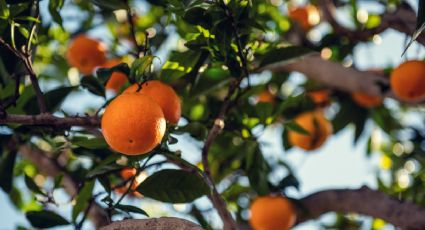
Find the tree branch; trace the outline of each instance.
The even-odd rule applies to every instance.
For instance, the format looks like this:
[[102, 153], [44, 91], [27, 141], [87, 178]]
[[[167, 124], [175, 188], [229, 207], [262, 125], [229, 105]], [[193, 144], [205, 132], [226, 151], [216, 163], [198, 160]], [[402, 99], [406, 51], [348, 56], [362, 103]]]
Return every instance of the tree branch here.
[[[302, 73], [311, 79], [322, 83], [330, 87], [349, 92], [362, 92], [366, 94], [380, 96], [384, 96], [378, 83], [384, 84], [388, 84], [388, 80], [382, 76], [366, 71], [359, 71], [353, 68], [346, 68], [339, 63], [322, 59], [319, 54], [314, 54], [302, 58], [294, 62], [288, 63], [277, 63], [269, 65], [260, 70], [269, 70], [273, 72], [284, 72], [282, 71], [290, 72], [294, 71]], [[314, 66], [314, 68], [310, 67]]]
[[[377, 27], [369, 29], [362, 29], [352, 30], [344, 27], [339, 24], [335, 18], [336, 8], [334, 4], [331, 0], [319, 0], [318, 5], [321, 10], [324, 19], [332, 26], [334, 30], [338, 35], [348, 37], [352, 42], [362, 41], [366, 41], [370, 39], [373, 35], [381, 33], [390, 28], [406, 34], [410, 36], [412, 35], [416, 28], [416, 16], [415, 12], [409, 4], [403, 1], [394, 11], [390, 12], [386, 12], [381, 15], [381, 23]], [[424, 33], [418, 37], [417, 41], [420, 43], [425, 45], [425, 35]]]
[[65, 118], [55, 116], [47, 113], [43, 114], [35, 115], [15, 115], [7, 114], [6, 118], [0, 120], [0, 124], [8, 124], [15, 123], [27, 125], [42, 125], [46, 126], [65, 127], [77, 126], [88, 127], [100, 127], [100, 119], [97, 117], [92, 117], [88, 116], [84, 117], [63, 117]]
[[416, 230], [425, 229], [425, 208], [408, 201], [401, 201], [395, 198], [389, 196], [379, 191], [375, 191], [365, 186], [359, 189], [343, 189], [327, 190], [315, 193], [299, 200], [302, 207], [304, 207], [308, 212], [299, 212], [297, 220], [297, 224], [313, 219], [319, 218], [317, 217], [328, 212], [351, 213], [356, 213], [383, 219], [385, 221], [406, 230]]
[[[66, 192], [72, 197], [76, 196], [78, 193], [78, 182], [69, 174], [66, 171], [57, 161], [47, 156], [40, 150], [32, 148], [28, 145], [23, 145], [19, 147], [19, 152], [23, 157], [31, 162], [37, 166], [38, 170], [48, 176], [53, 177], [63, 175], [62, 184]], [[109, 223], [107, 215], [104, 209], [100, 205], [93, 201], [93, 203], [90, 207], [88, 214], [89, 218], [93, 223], [96, 228], [103, 226]]]
[[201, 227], [187, 220], [182, 219], [178, 218], [168, 217], [160, 217], [162, 218], [139, 219], [130, 219], [114, 222], [106, 226], [101, 228], [100, 230], [112, 230], [125, 229], [129, 230], [144, 229], [170, 229], [193, 230], [202, 230]]

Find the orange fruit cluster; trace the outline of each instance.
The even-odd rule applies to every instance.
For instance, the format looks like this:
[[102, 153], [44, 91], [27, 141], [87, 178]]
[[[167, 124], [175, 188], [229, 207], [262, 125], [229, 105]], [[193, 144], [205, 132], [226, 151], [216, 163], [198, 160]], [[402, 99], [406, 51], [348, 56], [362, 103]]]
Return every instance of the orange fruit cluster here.
[[390, 78], [390, 85], [392, 90], [397, 97], [402, 100], [408, 102], [419, 102], [425, 100], [425, 61], [411, 60], [405, 62], [401, 64], [392, 71]]
[[309, 30], [320, 22], [320, 14], [318, 8], [313, 5], [305, 5], [307, 6], [293, 7], [289, 8], [289, 17], [294, 21], [298, 23], [301, 27], [303, 29], [307, 31]]
[[179, 97], [171, 87], [157, 80], [153, 80], [140, 85], [136, 84], [131, 86], [120, 95], [113, 100], [106, 108], [101, 121], [101, 126], [104, 137], [106, 141], [112, 149], [118, 152], [129, 155], [138, 155], [147, 153], [153, 150], [161, 141], [165, 133], [166, 125], [167, 121], [175, 125], [181, 117], [181, 105]]
[[327, 139], [332, 133], [332, 124], [325, 118], [323, 114], [320, 110], [315, 110], [317, 111], [306, 112], [299, 115], [294, 119], [295, 124], [296, 123], [310, 134], [304, 134], [291, 130], [288, 131], [288, 139], [292, 146], [296, 146], [305, 150], [313, 150], [319, 148]]
[[296, 219], [296, 213], [294, 208], [291, 202], [287, 198], [280, 196], [264, 196], [262, 197], [257, 197], [252, 203], [250, 207], [251, 217], [249, 221], [251, 226], [255, 230], [287, 230], [291, 228], [295, 223]]
[[[66, 58], [68, 62], [71, 66], [75, 67], [82, 73], [86, 75], [91, 74], [95, 68], [100, 67], [110, 68], [121, 63], [122, 62], [118, 59], [107, 60], [107, 48], [105, 44], [95, 39], [89, 37], [85, 35], [77, 35], [71, 42], [69, 46], [66, 54]], [[127, 78], [123, 73], [114, 72], [110, 77], [106, 84], [105, 88], [114, 92], [117, 93], [121, 87], [125, 84]]]

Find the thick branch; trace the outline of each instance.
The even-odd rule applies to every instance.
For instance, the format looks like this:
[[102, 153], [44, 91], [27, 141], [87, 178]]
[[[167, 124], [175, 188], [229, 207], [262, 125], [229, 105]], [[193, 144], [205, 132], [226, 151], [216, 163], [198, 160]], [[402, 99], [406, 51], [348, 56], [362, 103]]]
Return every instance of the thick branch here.
[[114, 222], [107, 226], [101, 228], [100, 230], [129, 230], [144, 229], [157, 230], [168, 229], [191, 230], [202, 230], [201, 227], [187, 220], [182, 219], [178, 218], [168, 217], [160, 217], [162, 218], [140, 219], [130, 219]]
[[[27, 145], [22, 145], [19, 149], [19, 153], [26, 159], [33, 163], [43, 173], [51, 177], [63, 175], [62, 184], [66, 192], [72, 197], [77, 196], [79, 186], [77, 181], [75, 181], [71, 175], [67, 173], [57, 161], [48, 157], [41, 151], [37, 149], [31, 147]], [[91, 206], [88, 215], [90, 219], [97, 228], [104, 226], [108, 223], [108, 218], [106, 213], [104, 209], [98, 204], [94, 202]]]
[[8, 124], [15, 123], [27, 125], [40, 125], [60, 127], [82, 126], [83, 127], [100, 127], [100, 119], [97, 117], [88, 117], [90, 116], [82, 117], [57, 117], [53, 115], [45, 113], [46, 114], [32, 115], [7, 115], [5, 119], [0, 119], [0, 124]]
[[302, 73], [311, 79], [322, 83], [330, 87], [349, 92], [362, 92], [371, 95], [379, 95], [383, 96], [378, 83], [388, 84], [388, 80], [381, 76], [365, 71], [359, 71], [353, 68], [347, 68], [338, 63], [322, 59], [319, 55], [316, 54], [307, 56], [297, 61], [290, 63], [280, 63], [272, 64], [263, 68], [263, 70], [269, 70], [273, 72], [280, 72], [285, 71], [289, 72], [294, 71]]
[[413, 203], [406, 201], [401, 201], [395, 198], [393, 198], [381, 192], [372, 190], [365, 186], [359, 189], [339, 189], [322, 191], [310, 195], [300, 200], [300, 204], [308, 211], [299, 213], [297, 223], [301, 223], [309, 220], [318, 218], [319, 216], [328, 212], [351, 213], [356, 213], [383, 219], [387, 222], [407, 230], [414, 230], [425, 229], [425, 208], [419, 206]]

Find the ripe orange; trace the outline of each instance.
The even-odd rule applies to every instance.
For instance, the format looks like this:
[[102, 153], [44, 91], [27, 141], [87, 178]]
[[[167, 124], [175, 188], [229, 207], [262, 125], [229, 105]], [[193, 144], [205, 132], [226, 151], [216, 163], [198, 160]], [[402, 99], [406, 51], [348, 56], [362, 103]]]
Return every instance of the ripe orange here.
[[314, 104], [319, 106], [323, 106], [328, 104], [330, 100], [330, 94], [328, 90], [317, 90], [313, 91], [307, 92], [307, 96], [311, 98], [311, 99], [314, 103]]
[[[181, 116], [181, 104], [180, 99], [172, 87], [166, 84], [165, 84], [158, 80], [153, 80], [145, 82], [143, 85], [142, 83], [140, 90], [138, 92], [142, 94], [148, 95], [150, 97], [156, 102], [157, 102], [162, 109], [164, 114], [165, 119], [169, 122], [173, 124], [177, 124]], [[139, 88], [139, 84], [134, 84], [127, 88], [123, 93], [136, 92]]]
[[116, 151], [129, 155], [138, 155], [150, 152], [154, 148], [160, 143], [164, 135], [166, 127], [166, 122], [161, 108], [156, 102], [146, 95], [135, 93], [125, 93], [115, 98], [106, 108], [101, 121], [101, 126], [104, 137], [109, 146]]
[[287, 198], [280, 196], [265, 196], [261, 197], [257, 197], [251, 205], [250, 210], [251, 214], [250, 223], [254, 230], [287, 230], [291, 228], [294, 224], [296, 219], [296, 214], [294, 208], [292, 204]]
[[[120, 175], [123, 179], [124, 181], [128, 181], [125, 185], [115, 188], [115, 191], [120, 194], [124, 194], [127, 190], [130, 185], [131, 181], [131, 178], [136, 175], [137, 170], [134, 168], [125, 168], [120, 171]], [[129, 194], [136, 196], [139, 196], [140, 198], [141, 194], [139, 192], [135, 191], [137, 188], [143, 181], [147, 176], [144, 172], [141, 172], [135, 179], [130, 189], [134, 191]]]
[[[105, 89], [114, 91], [115, 93], [119, 92], [120, 88], [124, 85], [127, 79], [127, 76], [124, 74], [120, 72], [113, 72], [106, 84]], [[108, 61], [101, 67], [111, 68], [121, 63], [121, 61], [117, 59], [113, 59]]]
[[97, 40], [90, 38], [85, 35], [79, 35], [74, 38], [68, 48], [66, 55], [67, 60], [70, 65], [75, 67], [80, 70], [84, 74], [91, 74], [95, 67], [102, 65], [106, 62], [106, 53], [107, 49], [105, 45], [101, 42]]
[[366, 108], [371, 108], [376, 107], [382, 104], [383, 99], [379, 96], [372, 96], [365, 94], [361, 92], [355, 92], [351, 94], [352, 99], [360, 106]]
[[259, 95], [258, 93], [257, 99], [257, 103], [273, 103], [275, 99], [275, 95], [273, 94], [268, 90], [266, 90], [262, 91]]
[[319, 148], [326, 140], [332, 133], [332, 126], [330, 122], [325, 118], [322, 112], [317, 110], [317, 111], [303, 113], [295, 118], [294, 121], [308, 132], [309, 132], [309, 135], [302, 134], [291, 130], [288, 131], [288, 139], [290, 143], [294, 146], [300, 147], [305, 150], [313, 150]]
[[408, 102], [419, 102], [425, 99], [425, 61], [410, 60], [403, 63], [393, 70], [391, 74], [390, 81], [391, 88], [395, 95], [402, 100]]
[[320, 14], [317, 8], [313, 5], [306, 5], [308, 6], [296, 7], [291, 7], [289, 10], [289, 17], [293, 20], [295, 21], [306, 31], [310, 30], [313, 26], [317, 25], [320, 21]]

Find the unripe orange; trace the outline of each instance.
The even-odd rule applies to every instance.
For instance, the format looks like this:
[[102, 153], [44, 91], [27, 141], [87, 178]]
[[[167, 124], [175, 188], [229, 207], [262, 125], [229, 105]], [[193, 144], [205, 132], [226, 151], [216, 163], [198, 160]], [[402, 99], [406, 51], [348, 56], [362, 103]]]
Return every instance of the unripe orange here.
[[419, 102], [425, 99], [425, 61], [410, 60], [403, 63], [393, 70], [391, 74], [390, 81], [391, 88], [395, 95], [402, 100], [408, 102]]
[[118, 152], [129, 155], [138, 155], [150, 152], [154, 148], [160, 143], [165, 133], [166, 123], [161, 107], [152, 99], [144, 94], [134, 93], [125, 93], [115, 98], [106, 108], [101, 121], [102, 132], [105, 139], [111, 148]]
[[107, 49], [105, 45], [101, 42], [97, 40], [90, 38], [85, 35], [77, 35], [71, 42], [69, 46], [67, 51], [66, 56], [68, 62], [71, 66], [75, 67], [84, 74], [91, 74], [95, 67], [102, 65], [106, 62], [106, 53]]
[[[166, 120], [173, 124], [177, 124], [181, 116], [181, 102], [179, 97], [176, 93], [172, 87], [158, 80], [152, 80], [146, 82], [140, 86], [138, 93], [147, 95], [153, 99], [162, 109]], [[136, 92], [139, 88], [139, 84], [134, 84], [127, 88], [123, 93]]]
[[250, 223], [254, 230], [287, 230], [291, 228], [294, 224], [296, 220], [296, 213], [294, 208], [291, 202], [287, 198], [280, 196], [265, 196], [261, 197], [257, 197], [251, 205], [250, 210], [251, 214]]
[[332, 126], [330, 122], [326, 119], [321, 111], [317, 110], [318, 111], [307, 112], [303, 113], [295, 118], [294, 122], [301, 126], [305, 130], [309, 133], [308, 135], [297, 132], [290, 130], [288, 132], [288, 139], [290, 143], [294, 146], [300, 147], [305, 150], [313, 150], [319, 148], [326, 140], [332, 133]]

